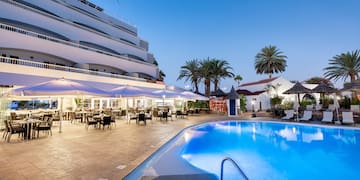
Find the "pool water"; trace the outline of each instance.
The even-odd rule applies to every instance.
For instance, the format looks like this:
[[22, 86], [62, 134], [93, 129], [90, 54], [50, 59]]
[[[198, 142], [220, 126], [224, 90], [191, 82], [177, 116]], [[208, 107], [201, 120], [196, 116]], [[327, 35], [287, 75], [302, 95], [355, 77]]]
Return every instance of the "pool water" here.
[[[218, 122], [205, 123], [187, 128], [162, 147], [128, 175], [125, 179], [139, 179], [142, 177], [175, 177], [184, 178], [184, 174], [209, 174], [214, 175], [215, 179], [220, 177], [221, 161], [226, 157], [230, 157], [238, 164], [249, 179], [359, 179], [360, 155], [360, 146], [357, 140], [360, 139], [360, 130], [356, 128], [314, 125], [293, 123], [285, 123], [265, 121], [216, 121]], [[224, 179], [241, 179], [240, 174], [228, 160], [224, 165]]]
[[[360, 137], [360, 131], [353, 129], [346, 129], [333, 127], [329, 128], [318, 126], [262, 122], [251, 122], [229, 121], [231, 122], [211, 123], [194, 128], [190, 134], [191, 137], [184, 146], [180, 156], [194, 166], [209, 172], [219, 175], [220, 173], [219, 163], [225, 157], [230, 157], [236, 162], [250, 179], [359, 179], [360, 155], [360, 146], [357, 142]], [[230, 162], [226, 162], [224, 170], [224, 179], [235, 179], [239, 177], [239, 173]]]

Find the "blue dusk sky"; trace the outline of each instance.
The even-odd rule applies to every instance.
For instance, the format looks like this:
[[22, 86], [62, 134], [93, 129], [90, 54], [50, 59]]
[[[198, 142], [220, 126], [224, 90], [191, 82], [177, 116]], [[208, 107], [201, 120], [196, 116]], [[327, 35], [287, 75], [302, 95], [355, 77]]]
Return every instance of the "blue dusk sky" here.
[[[191, 82], [177, 81], [180, 68], [187, 61], [194, 59], [216, 58], [228, 61], [233, 69], [233, 73], [241, 75], [243, 79], [242, 83], [255, 81], [267, 78], [269, 76], [256, 74], [254, 66], [256, 54], [264, 47], [270, 45], [275, 45], [288, 57], [286, 71], [272, 76], [281, 76], [289, 80], [303, 81], [315, 76], [322, 77], [324, 73], [323, 69], [328, 66], [329, 59], [339, 54], [360, 49], [360, 14], [359, 10], [360, 0], [105, 0], [89, 0], [105, 9], [106, 13], [137, 27], [139, 36], [149, 42], [151, 52], [159, 63], [159, 67], [166, 75], [165, 81], [167, 85], [174, 85], [183, 88]], [[220, 87], [228, 91], [232, 85], [237, 86], [237, 83], [231, 78], [221, 80]], [[342, 87], [343, 80], [333, 82], [338, 87]], [[202, 85], [200, 91], [204, 91]]]

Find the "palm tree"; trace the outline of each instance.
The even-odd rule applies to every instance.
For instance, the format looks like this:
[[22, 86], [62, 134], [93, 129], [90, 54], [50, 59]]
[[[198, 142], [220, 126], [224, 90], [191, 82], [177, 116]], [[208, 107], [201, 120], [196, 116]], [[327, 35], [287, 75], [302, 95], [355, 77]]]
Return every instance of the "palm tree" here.
[[286, 62], [287, 56], [283, 55], [282, 56], [283, 52], [282, 52], [275, 46], [270, 45], [261, 49], [261, 52], [258, 53], [255, 58], [255, 65], [256, 73], [259, 74], [269, 74], [269, 78], [271, 78], [273, 73], [275, 73], [284, 72], [286, 67]]
[[235, 82], [236, 80], [238, 84], [239, 87], [240, 85], [240, 81], [244, 80], [243, 79], [241, 75], [236, 75], [234, 78]]
[[206, 96], [210, 96], [210, 92], [211, 80], [213, 77], [213, 64], [209, 57], [206, 59], [200, 62], [200, 76], [201, 78], [204, 82], [205, 94]]
[[192, 84], [195, 88], [195, 92], [198, 93], [199, 91], [198, 85], [201, 79], [200, 76], [200, 66], [199, 68], [200, 62], [196, 59], [192, 59], [194, 60], [186, 61], [186, 62], [184, 66], [181, 66], [181, 68], [179, 76], [177, 79], [178, 80], [185, 78], [185, 81], [189, 81], [190, 80]]
[[212, 66], [211, 69], [212, 67], [211, 73], [212, 71], [212, 80], [214, 84], [214, 91], [218, 90], [218, 87], [221, 79], [229, 77], [234, 77], [234, 75], [230, 70], [233, 68], [231, 67], [230, 67], [228, 62], [224, 60], [212, 59], [211, 62]]
[[161, 69], [159, 72], [159, 76], [158, 80], [163, 81], [165, 80], [163, 79], [167, 76], [166, 75]]
[[329, 61], [329, 66], [323, 69], [325, 70], [324, 76], [329, 79], [334, 79], [336, 82], [338, 79], [342, 79], [345, 81], [349, 76], [350, 78], [351, 83], [359, 77], [358, 73], [360, 72], [360, 54], [359, 56], [360, 51], [359, 50], [355, 50], [355, 51], [340, 54], [335, 56], [331, 59]]

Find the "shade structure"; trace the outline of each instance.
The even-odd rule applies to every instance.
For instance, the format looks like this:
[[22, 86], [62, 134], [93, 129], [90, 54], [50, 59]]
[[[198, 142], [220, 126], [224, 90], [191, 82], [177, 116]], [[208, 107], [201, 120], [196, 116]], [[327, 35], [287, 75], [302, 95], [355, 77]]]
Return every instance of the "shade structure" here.
[[181, 97], [185, 98], [186, 99], [201, 100], [205, 101], [210, 99], [209, 98], [195, 93], [190, 91], [184, 91], [182, 92], [181, 93]]
[[227, 96], [227, 94], [220, 89], [217, 89], [217, 90], [210, 93], [210, 96], [223, 97]]
[[238, 99], [239, 95], [235, 90], [233, 86], [230, 91], [227, 95], [227, 99]]
[[297, 82], [293, 85], [294, 86], [282, 93], [285, 94], [297, 94], [298, 98], [298, 102], [300, 102], [300, 94], [303, 93], [312, 93], [312, 90], [305, 87], [301, 84], [301, 83]]
[[164, 89], [160, 89], [162, 90], [155, 90], [151, 92], [157, 97], [160, 98], [181, 98], [184, 96], [181, 93], [181, 92], [170, 90]]
[[15, 94], [19, 94], [23, 96], [49, 96], [60, 97], [61, 99], [59, 115], [60, 115], [60, 121], [59, 132], [61, 132], [62, 122], [62, 116], [63, 98], [66, 96], [110, 96], [109, 93], [97, 88], [80, 83], [62, 78], [63, 79], [58, 79], [52, 80], [42, 83], [37, 84], [35, 85], [17, 89], [13, 91]]
[[15, 94], [27, 96], [83, 96], [87, 95], [92, 96], [110, 96], [110, 94], [100, 89], [84, 84], [69, 80], [62, 78], [63, 79], [58, 79], [52, 80], [34, 85], [21, 88], [14, 90]]
[[145, 88], [141, 88], [133, 86], [125, 85], [126, 86], [121, 86], [113, 89], [109, 92], [115, 96], [128, 97], [137, 97], [141, 96], [152, 97], [156, 97], [156, 94], [152, 93], [152, 90]]
[[330, 85], [323, 82], [321, 82], [321, 83], [316, 86], [316, 87], [312, 89], [313, 93], [320, 93], [320, 101], [321, 103], [324, 98], [324, 94], [329, 93], [334, 93], [338, 91], [336, 88], [330, 86]]
[[321, 83], [316, 86], [316, 87], [312, 89], [312, 92], [317, 93], [334, 93], [338, 91], [336, 88], [332, 87], [328, 84], [321, 82]]
[[354, 81], [349, 83], [344, 84], [344, 88], [339, 91], [360, 91], [360, 79], [358, 79]]

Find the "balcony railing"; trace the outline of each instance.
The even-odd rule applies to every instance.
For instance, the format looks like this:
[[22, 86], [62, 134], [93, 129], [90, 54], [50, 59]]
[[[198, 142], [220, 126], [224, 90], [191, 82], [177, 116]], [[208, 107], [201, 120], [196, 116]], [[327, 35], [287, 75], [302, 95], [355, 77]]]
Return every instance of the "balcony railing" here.
[[72, 41], [67, 41], [49, 36], [30, 31], [17, 27], [11, 26], [6, 24], [0, 23], [0, 29], [19, 33], [37, 38], [62, 44], [87, 50], [98, 53], [123, 59], [133, 62], [139, 63], [141, 64], [152, 65], [154, 65], [148, 62], [137, 60], [133, 58], [131, 58], [126, 55], [119, 55], [104, 51], [77, 43]]
[[84, 69], [71, 67], [65, 66], [57, 65], [46, 63], [37, 62], [33, 61], [20, 59], [4, 57], [0, 56], [0, 64], [3, 63], [20, 65], [25, 66], [35, 67], [38, 68], [55, 70], [68, 72], [72, 72], [86, 74], [94, 75], [99, 76], [115, 78], [121, 79], [132, 80], [136, 81], [147, 82], [147, 80], [145, 79], [134, 77], [116, 74], [95, 71]]

